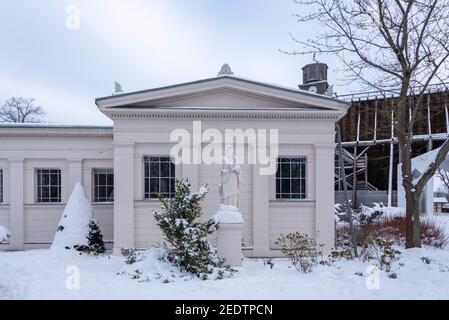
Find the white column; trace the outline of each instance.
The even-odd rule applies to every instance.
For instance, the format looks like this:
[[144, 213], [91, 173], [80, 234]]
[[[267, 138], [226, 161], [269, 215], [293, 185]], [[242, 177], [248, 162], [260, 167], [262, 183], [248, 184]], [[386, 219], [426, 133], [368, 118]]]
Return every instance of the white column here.
[[68, 165], [68, 194], [69, 196], [72, 192], [77, 182], [83, 183], [82, 182], [82, 159], [67, 159]]
[[24, 188], [24, 159], [9, 159], [10, 189], [10, 225], [11, 237], [10, 244], [13, 249], [23, 249], [24, 245], [24, 200], [23, 196]]
[[269, 231], [269, 194], [270, 190], [269, 186], [270, 176], [266, 175], [260, 175], [259, 169], [261, 165], [255, 164], [253, 167], [253, 256], [262, 257], [270, 256]]
[[315, 144], [316, 169], [315, 172], [316, 194], [316, 207], [315, 226], [316, 240], [318, 244], [324, 244], [323, 250], [326, 255], [334, 246], [334, 164], [335, 144]]
[[134, 248], [134, 172], [134, 143], [120, 143], [118, 144], [114, 144], [114, 244], [113, 255], [120, 255], [121, 249], [124, 248]]

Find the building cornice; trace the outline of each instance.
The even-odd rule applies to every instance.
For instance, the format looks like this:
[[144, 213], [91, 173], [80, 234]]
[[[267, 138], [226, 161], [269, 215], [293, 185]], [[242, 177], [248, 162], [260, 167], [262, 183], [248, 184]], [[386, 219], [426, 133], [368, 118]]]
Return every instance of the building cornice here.
[[124, 109], [115, 108], [102, 111], [112, 120], [121, 119], [173, 119], [228, 120], [322, 120], [337, 121], [343, 114], [338, 111], [322, 111], [278, 110], [269, 109], [249, 110], [234, 110], [230, 109], [226, 110], [194, 110], [196, 109], [184, 110], [176, 109], [170, 110], [169, 108], [161, 109], [144, 109], [140, 110], [136, 109]]
[[75, 127], [46, 127], [10, 126], [0, 126], [0, 138], [37, 138], [60, 139], [79, 139], [112, 140], [113, 136], [112, 127], [110, 128]]

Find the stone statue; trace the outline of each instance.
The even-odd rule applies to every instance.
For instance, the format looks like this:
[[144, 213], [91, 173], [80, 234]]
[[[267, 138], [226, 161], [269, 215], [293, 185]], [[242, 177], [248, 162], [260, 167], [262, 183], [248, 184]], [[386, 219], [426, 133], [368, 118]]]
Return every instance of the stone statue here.
[[231, 154], [229, 147], [226, 151], [225, 157], [223, 159], [223, 163], [222, 168], [220, 172], [220, 179], [219, 190], [221, 197], [221, 203], [225, 205], [232, 205], [239, 208], [239, 193], [240, 182], [239, 177], [240, 171], [240, 167], [237, 163], [236, 157]]

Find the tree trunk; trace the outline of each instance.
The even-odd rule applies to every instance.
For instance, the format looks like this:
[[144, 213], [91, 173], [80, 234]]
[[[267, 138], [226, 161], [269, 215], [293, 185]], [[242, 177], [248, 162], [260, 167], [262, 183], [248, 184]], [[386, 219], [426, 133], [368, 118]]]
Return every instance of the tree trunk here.
[[410, 248], [421, 247], [420, 230], [419, 211], [420, 213], [419, 202], [419, 195], [406, 189], [406, 248]]

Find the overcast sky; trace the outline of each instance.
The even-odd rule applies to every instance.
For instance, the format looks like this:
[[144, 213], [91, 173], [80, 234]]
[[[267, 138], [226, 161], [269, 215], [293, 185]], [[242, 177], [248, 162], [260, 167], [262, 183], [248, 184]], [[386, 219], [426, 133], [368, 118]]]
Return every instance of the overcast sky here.
[[[288, 56], [277, 51], [294, 49], [295, 45], [288, 35], [290, 31], [303, 40], [314, 35], [315, 25], [298, 25], [292, 15], [300, 9], [292, 0], [193, 0], [189, 1], [171, 0], [82, 0], [78, 1], [50, 0], [29, 1], [25, 0], [2, 0], [2, 8], [0, 12], [0, 104], [12, 96], [33, 97], [47, 110], [47, 122], [65, 124], [111, 124], [109, 120], [95, 109], [94, 98], [112, 94], [114, 80], [121, 83], [124, 91], [128, 92], [215, 76], [223, 63], [228, 62], [237, 76], [294, 87], [302, 81], [301, 67], [312, 61], [312, 57], [302, 56]], [[72, 17], [73, 7], [80, 10], [80, 29], [70, 29], [66, 27], [67, 18]], [[335, 61], [322, 59], [330, 65], [330, 83], [336, 83], [334, 73]], [[337, 86], [339, 92], [348, 90]]]

